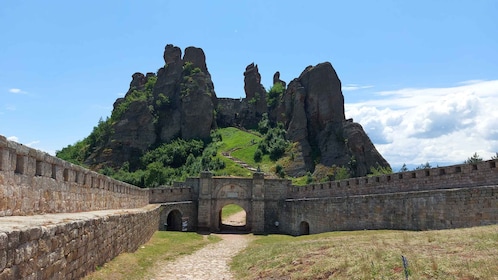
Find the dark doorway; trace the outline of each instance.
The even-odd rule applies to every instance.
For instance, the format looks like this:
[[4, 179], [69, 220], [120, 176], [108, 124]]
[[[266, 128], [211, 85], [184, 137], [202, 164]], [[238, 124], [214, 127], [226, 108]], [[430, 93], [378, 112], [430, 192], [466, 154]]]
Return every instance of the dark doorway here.
[[310, 232], [309, 227], [309, 223], [305, 221], [303, 221], [300, 223], [299, 230], [299, 235], [309, 235]]
[[173, 210], [168, 214], [167, 221], [166, 230], [171, 231], [181, 231], [182, 229], [182, 215], [180, 211], [178, 210]]

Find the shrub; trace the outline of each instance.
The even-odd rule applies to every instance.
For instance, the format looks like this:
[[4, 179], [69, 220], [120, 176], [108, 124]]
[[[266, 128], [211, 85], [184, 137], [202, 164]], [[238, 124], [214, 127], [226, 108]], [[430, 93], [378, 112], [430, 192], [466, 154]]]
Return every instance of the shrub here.
[[278, 103], [285, 89], [282, 83], [278, 82], [279, 83], [276, 83], [271, 87], [267, 93], [267, 106], [270, 108], [274, 108]]
[[263, 153], [259, 148], [257, 149], [256, 150], [254, 154], [254, 161], [257, 162], [261, 162], [263, 154]]

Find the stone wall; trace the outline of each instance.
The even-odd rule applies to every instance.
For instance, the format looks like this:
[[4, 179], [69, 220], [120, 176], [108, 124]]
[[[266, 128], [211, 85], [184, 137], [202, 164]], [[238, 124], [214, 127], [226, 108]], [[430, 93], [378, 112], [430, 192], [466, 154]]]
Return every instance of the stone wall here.
[[333, 231], [373, 229], [385, 229], [418, 230], [458, 228], [494, 224], [498, 223], [498, 185], [467, 188], [461, 188], [379, 194], [346, 196], [329, 198], [314, 198], [290, 199], [286, 200], [280, 214], [280, 228], [282, 232], [297, 235], [303, 234], [300, 230], [300, 224], [305, 221], [309, 226], [309, 234]]
[[287, 198], [307, 198], [330, 197], [336, 197], [365, 194], [375, 194], [405, 192], [428, 190], [434, 190], [492, 185], [498, 184], [498, 160], [490, 160], [471, 164], [465, 164], [404, 172], [378, 176], [355, 178], [344, 180], [313, 184], [302, 187], [296, 186], [289, 187], [288, 191]]
[[149, 191], [105, 176], [49, 155], [45, 153], [8, 140], [0, 135], [0, 217], [7, 216], [30, 215], [48, 213], [65, 213], [112, 209], [136, 208], [146, 206], [149, 202]]
[[109, 261], [122, 252], [134, 252], [140, 244], [146, 243], [157, 229], [161, 209], [159, 205], [151, 205], [143, 208], [118, 211], [100, 211], [88, 213], [58, 214], [45, 215], [41, 217], [31, 216], [5, 217], [1, 218], [2, 226], [0, 233], [0, 279], [78, 279], [93, 271], [98, 267]]

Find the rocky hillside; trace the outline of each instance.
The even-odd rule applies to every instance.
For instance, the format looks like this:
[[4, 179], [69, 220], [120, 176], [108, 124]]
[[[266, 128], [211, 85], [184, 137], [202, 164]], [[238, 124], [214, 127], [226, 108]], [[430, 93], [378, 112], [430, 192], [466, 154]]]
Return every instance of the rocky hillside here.
[[209, 140], [211, 130], [221, 127], [235, 126], [250, 129], [256, 128], [263, 117], [267, 117], [272, 124], [282, 123], [287, 133], [287, 139], [293, 142], [293, 160], [286, 168], [286, 173], [292, 176], [302, 176], [308, 171], [313, 171], [316, 164], [320, 163], [326, 166], [347, 166], [356, 177], [367, 174], [371, 167], [390, 167], [385, 159], [379, 154], [361, 126], [351, 120], [346, 120], [344, 114], [344, 100], [341, 90], [341, 83], [332, 65], [328, 62], [306, 67], [302, 74], [287, 85], [281, 80], [278, 72], [273, 76], [274, 86], [268, 91], [263, 87], [257, 65], [253, 64], [248, 65], [244, 73], [244, 87], [246, 98], [241, 99], [217, 98], [202, 48], [186, 47], [183, 57], [181, 49], [172, 45], [166, 45], [163, 57], [165, 64], [157, 73], [133, 73], [129, 89], [124, 98], [116, 100], [110, 120], [105, 121], [106, 127], [95, 141], [91, 141], [92, 145], [84, 159], [85, 163], [95, 169], [106, 167], [119, 168], [124, 162], [128, 162], [132, 168], [144, 152], [163, 143], [179, 138]]

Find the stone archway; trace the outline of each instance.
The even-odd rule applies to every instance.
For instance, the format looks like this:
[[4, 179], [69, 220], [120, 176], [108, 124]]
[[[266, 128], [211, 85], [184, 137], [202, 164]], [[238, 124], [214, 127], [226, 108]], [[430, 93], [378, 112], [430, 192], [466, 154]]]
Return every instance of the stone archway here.
[[213, 232], [217, 232], [221, 230], [221, 211], [223, 207], [229, 204], [236, 204], [243, 208], [246, 213], [246, 225], [244, 230], [256, 233], [263, 233], [265, 224], [264, 173], [255, 173], [252, 179], [238, 178], [218, 178], [214, 181], [211, 173], [202, 171], [199, 183], [198, 214], [197, 221], [199, 230], [205, 230]]
[[299, 235], [308, 235], [310, 234], [310, 230], [309, 223], [305, 221], [302, 221], [299, 226]]
[[182, 215], [180, 211], [176, 209], [171, 211], [170, 211], [167, 216], [165, 228], [169, 231], [182, 231]]

